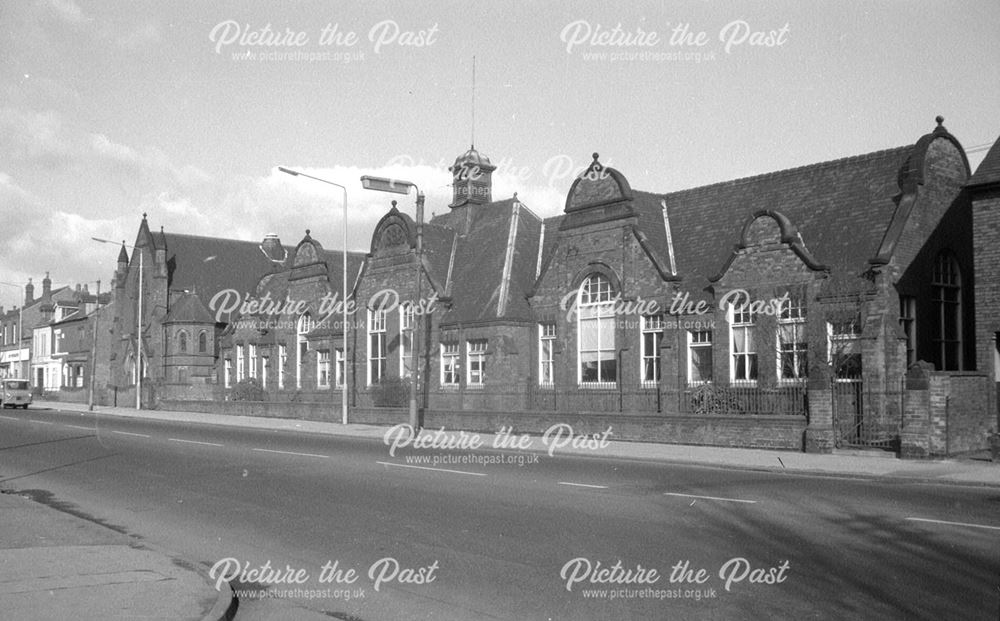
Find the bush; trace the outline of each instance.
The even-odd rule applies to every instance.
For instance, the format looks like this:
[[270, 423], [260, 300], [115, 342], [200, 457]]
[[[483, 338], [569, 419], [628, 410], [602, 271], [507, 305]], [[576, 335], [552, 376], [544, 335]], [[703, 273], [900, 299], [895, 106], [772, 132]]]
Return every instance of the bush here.
[[233, 389], [230, 398], [233, 401], [265, 401], [265, 392], [256, 378], [248, 378], [239, 382]]
[[400, 407], [406, 405], [409, 400], [410, 385], [408, 379], [393, 377], [387, 377], [382, 379], [379, 383], [373, 386], [371, 390], [373, 403], [377, 407]]

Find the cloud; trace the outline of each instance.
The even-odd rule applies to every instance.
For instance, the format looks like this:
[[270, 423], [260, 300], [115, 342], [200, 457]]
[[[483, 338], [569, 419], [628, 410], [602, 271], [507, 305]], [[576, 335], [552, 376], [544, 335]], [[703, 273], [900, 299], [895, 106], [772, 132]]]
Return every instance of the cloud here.
[[121, 144], [115, 143], [102, 134], [92, 134], [90, 137], [90, 146], [93, 150], [94, 154], [100, 157], [104, 157], [108, 159], [133, 165], [141, 164], [142, 159], [138, 152], [130, 147]]
[[162, 42], [162, 35], [158, 25], [150, 22], [141, 25], [133, 30], [117, 36], [116, 42], [118, 46], [126, 50], [135, 50], [145, 48]]
[[81, 8], [72, 0], [49, 0], [44, 3], [49, 10], [49, 13], [66, 23], [74, 25], [84, 24], [92, 21], [92, 19], [86, 16]]
[[[89, 199], [73, 205], [69, 214], [62, 203], [37, 197], [13, 182], [9, 175], [0, 175], [0, 203], [6, 216], [21, 218], [15, 231], [0, 239], [0, 266], [13, 277], [25, 279], [50, 269], [54, 281], [71, 283], [110, 279], [118, 249], [90, 241], [90, 237], [133, 240], [145, 211], [153, 230], [233, 239], [260, 240], [265, 234], [276, 233], [287, 246], [299, 243], [307, 230], [328, 249], [340, 249], [343, 230], [341, 189], [312, 179], [286, 175], [274, 168], [262, 174], [215, 178], [194, 165], [173, 163], [159, 148], [122, 143], [103, 133], [89, 133], [65, 127], [56, 113], [7, 115], [20, 121], [21, 136], [44, 136], [45, 152], [59, 153], [73, 165], [66, 178], [90, 178], [90, 192], [114, 179], [129, 191], [111, 201]], [[359, 177], [366, 174], [414, 181], [426, 195], [426, 218], [447, 212], [452, 198], [451, 175], [446, 164], [429, 164], [397, 159], [375, 168], [344, 166], [313, 168], [291, 166], [298, 171], [346, 186], [348, 203], [347, 227], [350, 251], [367, 251], [374, 228], [396, 199], [399, 210], [414, 216], [415, 197], [363, 190]], [[541, 218], [561, 213], [569, 181], [544, 177], [540, 166], [535, 175], [506, 165], [493, 173], [493, 200], [508, 199], [517, 191], [519, 200]]]
[[42, 163], [48, 166], [66, 165], [72, 158], [72, 148], [69, 140], [63, 129], [62, 117], [58, 112], [51, 110], [37, 112], [5, 107], [0, 109], [0, 152], [9, 161], [27, 160]]

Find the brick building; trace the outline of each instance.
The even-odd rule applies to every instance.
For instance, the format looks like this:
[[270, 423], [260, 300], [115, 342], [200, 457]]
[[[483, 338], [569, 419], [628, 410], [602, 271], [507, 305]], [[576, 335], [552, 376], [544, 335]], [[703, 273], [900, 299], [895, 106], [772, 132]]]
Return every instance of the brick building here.
[[[42, 282], [41, 296], [35, 297], [35, 287], [31, 279], [25, 286], [24, 306], [5, 311], [0, 307], [0, 377], [24, 377], [30, 379], [36, 390], [59, 390], [64, 387], [64, 364], [68, 359], [58, 351], [59, 337], [64, 334], [57, 325], [64, 321], [78, 323], [87, 319], [99, 306], [97, 294], [89, 291], [88, 285], [52, 288], [51, 280], [47, 272]], [[73, 371], [82, 372], [84, 368], [89, 378], [89, 347], [83, 360], [81, 352], [75, 352], [72, 362]], [[110, 300], [110, 294], [101, 294], [100, 305], [106, 305]]]
[[[136, 247], [149, 248], [155, 311], [143, 338], [162, 370], [153, 382], [173, 396], [170, 406], [213, 407], [227, 412], [239, 398], [241, 411], [339, 420], [340, 393], [346, 380], [354, 421], [399, 422], [416, 345], [421, 406], [428, 426], [537, 431], [562, 420], [581, 430], [615, 427], [618, 438], [818, 450], [851, 445], [893, 448], [917, 457], [982, 447], [988, 426], [996, 424], [994, 341], [997, 297], [975, 288], [976, 276], [1000, 270], [989, 235], [998, 235], [996, 146], [972, 179], [964, 150], [939, 119], [935, 130], [902, 147], [678, 192], [660, 193], [633, 190], [624, 173], [602, 165], [598, 154], [568, 190], [563, 215], [542, 220], [517, 197], [493, 201], [490, 159], [471, 148], [452, 167], [454, 194], [447, 211], [422, 225], [423, 253], [417, 254], [418, 225], [393, 204], [374, 230], [369, 252], [349, 256], [353, 312], [346, 328], [340, 322], [341, 253], [325, 251], [309, 232], [296, 247], [177, 236], [189, 245], [180, 249], [168, 234], [152, 235], [143, 219]], [[258, 303], [252, 312], [219, 314], [227, 287]], [[135, 259], [120, 265], [121, 300], [134, 299]], [[170, 354], [205, 334], [206, 348], [199, 363]], [[176, 290], [184, 272], [207, 281], [183, 295]], [[129, 318], [121, 313], [122, 356], [129, 356]], [[206, 381], [193, 381], [192, 365]]]

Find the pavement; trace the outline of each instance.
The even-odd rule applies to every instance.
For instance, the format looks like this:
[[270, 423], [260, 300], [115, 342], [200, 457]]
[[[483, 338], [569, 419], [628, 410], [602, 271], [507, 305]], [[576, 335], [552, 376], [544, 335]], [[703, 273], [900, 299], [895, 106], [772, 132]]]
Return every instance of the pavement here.
[[[231, 591], [218, 592], [203, 570], [116, 529], [64, 508], [46, 506], [44, 493], [0, 494], [0, 606], [6, 619], [194, 619], [203, 620], [232, 619], [237, 611]], [[784, 451], [674, 445], [607, 440], [552, 448], [552, 454], [679, 463], [710, 467], [852, 477], [879, 480], [1000, 487], [1000, 463], [991, 462], [987, 453], [957, 459], [901, 460], [885, 452], [842, 452], [821, 455]], [[31, 410], [58, 409], [90, 415], [136, 418], [368, 438], [382, 442], [389, 428], [381, 426], [331, 423], [300, 420], [95, 406], [93, 413], [83, 404], [36, 401]], [[304, 610], [258, 607], [246, 618], [275, 619], [303, 619]], [[548, 452], [551, 447], [535, 435], [522, 450]], [[484, 447], [494, 446], [495, 434], [476, 434]]]
[[205, 574], [190, 564], [112, 527], [45, 505], [44, 493], [0, 493], [0, 608], [4, 619], [104, 621], [118, 619], [184, 619], [212, 621], [231, 618], [235, 611], [231, 591], [218, 593]]

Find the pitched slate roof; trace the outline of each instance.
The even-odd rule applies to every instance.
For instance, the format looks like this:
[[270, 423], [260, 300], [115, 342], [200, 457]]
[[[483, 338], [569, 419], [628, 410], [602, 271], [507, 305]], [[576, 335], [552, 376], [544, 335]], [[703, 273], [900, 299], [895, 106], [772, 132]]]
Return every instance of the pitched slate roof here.
[[804, 246], [821, 264], [832, 265], [849, 264], [861, 271], [876, 253], [897, 206], [899, 174], [914, 146], [902, 147], [660, 195], [635, 190], [632, 206], [638, 217], [640, 229], [666, 258], [667, 243], [661, 201], [666, 203], [678, 273], [684, 278], [685, 288], [702, 288], [722, 269], [740, 238], [742, 225], [756, 212], [770, 210], [784, 214], [798, 230]]
[[444, 226], [428, 223], [423, 226], [423, 251], [425, 262], [429, 269], [433, 281], [445, 290], [441, 293], [447, 295], [449, 268], [453, 268], [452, 254], [457, 247], [456, 242], [457, 232]]
[[171, 233], [159, 233], [165, 246], [168, 269], [168, 288], [175, 291], [184, 290], [196, 292], [203, 300], [210, 300], [218, 291], [231, 288], [243, 294], [253, 292], [261, 276], [278, 268], [264, 254], [260, 248], [260, 242], [235, 240]]
[[515, 198], [482, 205], [470, 205], [433, 218], [431, 224], [436, 227], [446, 227], [458, 233], [464, 229], [464, 219], [469, 218], [468, 234], [458, 236], [454, 256], [449, 262], [452, 276], [450, 285], [454, 295], [451, 307], [442, 318], [442, 325], [496, 321], [500, 319], [511, 321], [532, 321], [532, 313], [525, 297], [534, 282], [541, 220]]
[[173, 302], [169, 311], [164, 319], [164, 323], [202, 323], [211, 324], [215, 323], [215, 319], [207, 309], [198, 294], [189, 292], [183, 294]]
[[971, 187], [985, 185], [1000, 182], [1000, 138], [993, 145], [968, 182], [967, 185]]

